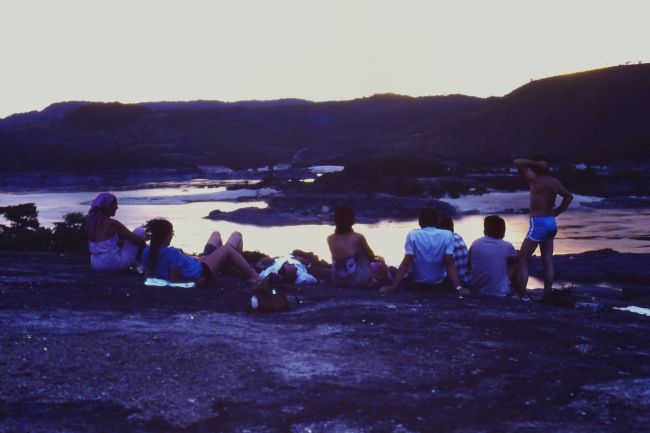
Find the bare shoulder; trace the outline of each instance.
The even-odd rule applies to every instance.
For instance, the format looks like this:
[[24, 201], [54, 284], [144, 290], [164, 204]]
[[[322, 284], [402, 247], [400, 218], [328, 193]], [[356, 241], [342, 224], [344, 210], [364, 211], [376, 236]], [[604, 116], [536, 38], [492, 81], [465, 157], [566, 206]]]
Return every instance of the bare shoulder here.
[[130, 234], [130, 230], [125, 227], [120, 221], [111, 218], [109, 221], [108, 229], [107, 230], [109, 235], [112, 235], [116, 233], [121, 237], [126, 237]]
[[113, 229], [115, 231], [125, 227], [121, 222], [115, 219], [111, 218], [109, 220], [109, 228]]
[[564, 189], [565, 189], [562, 183], [556, 178], [552, 176], [546, 176], [548, 179], [549, 185], [552, 186], [555, 191], [558, 192]]
[[365, 236], [359, 233], [355, 233], [357, 232], [353, 233], [353, 242], [360, 244], [364, 244], [367, 243]]
[[556, 183], [556, 189], [557, 193], [564, 197], [573, 197], [572, 193], [557, 179], [554, 178], [554, 179]]

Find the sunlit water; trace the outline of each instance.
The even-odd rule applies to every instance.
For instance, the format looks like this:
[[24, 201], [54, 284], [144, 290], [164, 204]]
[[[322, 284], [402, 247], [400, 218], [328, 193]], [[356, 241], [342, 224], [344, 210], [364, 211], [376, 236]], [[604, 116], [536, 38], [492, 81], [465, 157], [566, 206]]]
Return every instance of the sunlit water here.
[[[175, 234], [173, 245], [189, 252], [200, 252], [211, 231], [218, 230], [225, 236], [236, 230], [244, 234], [245, 249], [261, 251], [273, 256], [286, 254], [294, 249], [312, 251], [322, 258], [330, 259], [325, 239], [333, 230], [332, 225], [304, 225], [280, 227], [262, 227], [204, 219], [213, 210], [231, 211], [243, 207], [267, 207], [265, 199], [276, 192], [272, 189], [227, 191], [223, 188], [200, 188], [193, 185], [184, 188], [166, 188], [144, 189], [118, 192], [119, 209], [116, 217], [128, 227], [133, 228], [154, 217], [165, 217], [174, 224]], [[574, 253], [605, 248], [610, 248], [622, 252], [645, 253], [650, 252], [647, 223], [650, 209], [589, 209], [579, 204], [597, 200], [591, 197], [577, 197], [571, 209], [558, 218], [559, 230], [555, 250], [559, 254]], [[0, 193], [0, 206], [31, 202], [37, 204], [41, 225], [50, 226], [68, 212], [87, 212], [91, 200], [96, 196], [98, 192], [79, 192], [51, 193], [43, 192], [26, 194]], [[376, 254], [383, 256], [389, 264], [397, 265], [403, 256], [403, 242], [408, 231], [417, 227], [417, 214], [412, 221], [383, 221], [376, 224], [356, 224], [355, 230], [365, 235]], [[494, 193], [476, 197], [472, 196], [447, 201], [462, 211], [478, 210], [485, 214], [507, 209], [519, 209], [527, 206], [528, 194], [522, 193]], [[455, 228], [469, 246], [474, 240], [482, 236], [483, 215], [470, 215], [455, 220]], [[520, 214], [503, 215], [507, 225], [506, 239], [518, 248], [528, 230], [528, 216]], [[236, 197], [244, 197], [253, 201], [237, 202]]]

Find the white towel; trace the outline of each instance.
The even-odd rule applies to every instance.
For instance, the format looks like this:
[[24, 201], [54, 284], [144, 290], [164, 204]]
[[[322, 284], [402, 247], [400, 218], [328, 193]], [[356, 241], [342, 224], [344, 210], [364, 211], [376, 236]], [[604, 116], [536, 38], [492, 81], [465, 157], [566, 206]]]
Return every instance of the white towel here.
[[173, 282], [162, 279], [154, 278], [147, 278], [144, 284], [147, 286], [158, 286], [162, 287], [169, 286], [167, 287], [189, 288], [193, 288], [196, 286], [194, 282]]

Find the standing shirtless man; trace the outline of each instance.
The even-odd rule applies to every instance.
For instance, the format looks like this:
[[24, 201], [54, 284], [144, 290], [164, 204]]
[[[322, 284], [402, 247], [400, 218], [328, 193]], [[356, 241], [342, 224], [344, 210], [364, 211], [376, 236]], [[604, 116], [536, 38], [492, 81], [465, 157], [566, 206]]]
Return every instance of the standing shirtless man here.
[[[567, 209], [573, 198], [572, 194], [555, 178], [549, 175], [548, 159], [540, 155], [531, 160], [525, 159], [515, 159], [514, 163], [522, 177], [526, 179], [529, 185], [530, 195], [530, 226], [519, 252], [519, 289], [523, 295], [526, 289], [529, 276], [528, 264], [531, 257], [539, 244], [544, 270], [544, 299], [551, 295], [554, 272], [552, 259], [553, 255], [553, 241], [558, 229], [554, 218]], [[554, 208], [557, 195], [562, 196], [562, 201], [558, 207]]]

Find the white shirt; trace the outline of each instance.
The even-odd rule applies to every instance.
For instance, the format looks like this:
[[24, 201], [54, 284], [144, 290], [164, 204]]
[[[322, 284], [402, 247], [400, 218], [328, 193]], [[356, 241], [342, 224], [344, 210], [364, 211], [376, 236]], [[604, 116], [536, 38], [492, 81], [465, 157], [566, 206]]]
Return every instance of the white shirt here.
[[420, 283], [433, 284], [437, 284], [442, 282], [446, 276], [444, 257], [446, 254], [453, 255], [454, 249], [454, 238], [452, 232], [445, 230], [441, 230], [434, 227], [424, 227], [426, 228], [412, 230], [407, 236], [405, 244], [405, 254], [413, 257], [413, 264], [411, 270], [411, 274], [414, 281]]
[[265, 279], [269, 274], [273, 273], [277, 274], [285, 262], [295, 266], [297, 270], [297, 275], [295, 284], [313, 284], [317, 283], [317, 279], [308, 272], [304, 264], [291, 256], [287, 256], [283, 257], [274, 258], [274, 263], [259, 273], [260, 278]]

